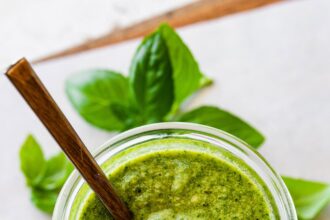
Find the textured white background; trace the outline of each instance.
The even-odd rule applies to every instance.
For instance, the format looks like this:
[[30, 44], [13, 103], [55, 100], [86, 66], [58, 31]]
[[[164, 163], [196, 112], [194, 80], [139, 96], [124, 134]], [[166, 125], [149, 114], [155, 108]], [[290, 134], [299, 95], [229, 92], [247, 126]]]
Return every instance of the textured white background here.
[[141, 0], [137, 1], [127, 0], [60, 0], [53, 1], [49, 0], [0, 0], [0, 66], [5, 65], [23, 55], [31, 58], [35, 58], [58, 50], [100, 35], [116, 28], [124, 26], [145, 18], [184, 4], [194, 0]]
[[[303, 0], [280, 4], [255, 11], [181, 29], [180, 33], [195, 55], [205, 73], [215, 80], [214, 86], [202, 92], [191, 106], [203, 104], [215, 104], [231, 111], [249, 121], [263, 132], [268, 139], [260, 151], [280, 173], [300, 177], [330, 182], [330, 143], [329, 139], [330, 121], [330, 0]], [[34, 133], [46, 150], [47, 156], [59, 150], [55, 143], [6, 79], [0, 76], [0, 129], [2, 154], [0, 154], [1, 184], [0, 190], [1, 196], [0, 219], [49, 219], [33, 207], [29, 201], [29, 193], [24, 184], [24, 180], [19, 170], [17, 155], [19, 147], [28, 132]], [[132, 41], [126, 43], [69, 58], [43, 64], [35, 67], [41, 78], [89, 148], [93, 149], [109, 138], [111, 134], [95, 129], [84, 122], [74, 111], [68, 102], [63, 91], [64, 81], [73, 72], [87, 68], [104, 67], [127, 72], [130, 60], [139, 41]], [[330, 219], [330, 210], [319, 219]], [[5, 54], [1, 52], [2, 62], [8, 58], [2, 59]]]

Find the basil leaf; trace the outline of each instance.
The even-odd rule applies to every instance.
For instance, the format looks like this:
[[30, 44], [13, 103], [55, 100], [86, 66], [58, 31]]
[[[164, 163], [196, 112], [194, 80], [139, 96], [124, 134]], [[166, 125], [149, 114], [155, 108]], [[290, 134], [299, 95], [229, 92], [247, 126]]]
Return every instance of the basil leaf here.
[[226, 111], [220, 109], [216, 107], [208, 106], [203, 106], [186, 113], [185, 113], [177, 118], [177, 121], [186, 122], [190, 122], [197, 123], [217, 128], [227, 132], [241, 139], [256, 148], [260, 146], [263, 142], [264, 138], [261, 133], [260, 133], [254, 128], [250, 125], [241, 119]]
[[21, 147], [19, 154], [20, 158], [20, 166], [25, 176], [28, 185], [30, 186], [34, 186], [38, 184], [45, 173], [46, 163], [44, 155], [40, 146], [32, 135], [28, 135], [26, 139]]
[[147, 123], [158, 122], [168, 113], [171, 108], [174, 98], [173, 90], [172, 69], [167, 47], [161, 33], [156, 32], [145, 38], [137, 50], [132, 60], [129, 76], [130, 85], [133, 91], [132, 93], [134, 98], [134, 105], [139, 109], [140, 113], [145, 119]]
[[199, 66], [189, 49], [176, 32], [167, 24], [164, 24], [159, 27], [158, 32], [160, 32], [166, 42], [170, 57], [170, 59], [173, 71], [173, 75], [175, 95], [175, 101], [173, 107], [173, 111], [180, 107], [180, 104], [189, 96], [201, 88], [211, 83], [211, 80], [204, 76], [200, 70]]
[[145, 116], [141, 115], [139, 111], [134, 108], [133, 108], [130, 106], [125, 106], [120, 104], [116, 104], [111, 106], [113, 112], [115, 116], [125, 124], [125, 126], [123, 130], [127, 130], [145, 124]]
[[294, 202], [296, 209], [298, 217], [301, 220], [314, 219], [321, 211], [330, 201], [330, 184], [328, 184], [300, 179], [296, 179], [288, 177], [282, 177], [285, 183], [289, 190]]
[[122, 130], [125, 126], [113, 113], [111, 106], [117, 103], [120, 103], [128, 105], [128, 81], [123, 75], [109, 70], [90, 70], [92, 71], [83, 72], [68, 79], [66, 86], [66, 93], [74, 107], [86, 121], [97, 127], [111, 131], [115, 131]]
[[60, 189], [64, 184], [66, 180], [69, 176], [73, 170], [73, 166], [63, 153], [60, 153], [50, 158], [46, 163], [46, 170], [42, 180], [41, 181], [38, 185], [41, 188], [45, 190], [49, 190]]
[[60, 153], [52, 157], [46, 161], [40, 145], [37, 142], [35, 138], [31, 135], [29, 135], [22, 146], [20, 152], [21, 168], [26, 178], [28, 185], [31, 189], [31, 199], [36, 207], [43, 211], [51, 214], [55, 205], [58, 194], [61, 188], [66, 180], [73, 169], [73, 167], [69, 161], [68, 161], [63, 153]]
[[33, 188], [31, 192], [31, 199], [33, 203], [36, 207], [44, 212], [49, 213], [47, 214], [52, 214], [53, 211], [55, 206], [59, 191], [46, 191], [35, 189]]

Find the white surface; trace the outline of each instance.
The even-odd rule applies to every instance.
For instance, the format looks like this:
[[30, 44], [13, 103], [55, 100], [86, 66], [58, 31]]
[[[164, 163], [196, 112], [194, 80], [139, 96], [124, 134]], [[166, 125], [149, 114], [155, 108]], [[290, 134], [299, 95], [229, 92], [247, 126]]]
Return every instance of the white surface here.
[[[249, 121], [265, 134], [267, 140], [261, 152], [279, 172], [283, 174], [330, 182], [330, 147], [329, 141], [330, 119], [330, 31], [329, 27], [330, 15], [330, 0], [305, 0], [276, 5], [268, 8], [182, 29], [180, 33], [195, 55], [205, 73], [215, 80], [214, 86], [202, 92], [192, 106], [203, 104], [215, 104], [231, 111]], [[4, 77], [0, 77], [0, 128], [2, 152], [0, 156], [1, 178], [1, 196], [0, 219], [48, 219], [32, 206], [28, 198], [28, 191], [24, 185], [24, 180], [19, 170], [17, 153], [20, 145], [28, 132], [34, 133], [49, 154], [58, 151], [57, 146], [18, 94]], [[111, 134], [103, 132], [88, 125], [76, 114], [68, 102], [63, 91], [64, 81], [71, 73], [88, 68], [104, 67], [127, 72], [130, 60], [139, 41], [133, 41], [127, 43], [50, 63], [46, 63], [36, 67], [37, 72], [90, 149], [99, 145], [109, 138]], [[319, 219], [330, 219], [330, 210]]]
[[168, 10], [174, 7], [182, 5], [193, 0], [141, 0], [137, 1], [125, 0], [58, 0], [54, 1], [36, 0], [0, 0], [0, 49], [1, 53], [0, 58], [0, 67], [14, 61], [23, 55], [33, 59], [70, 46], [110, 31], [116, 28], [121, 27]]

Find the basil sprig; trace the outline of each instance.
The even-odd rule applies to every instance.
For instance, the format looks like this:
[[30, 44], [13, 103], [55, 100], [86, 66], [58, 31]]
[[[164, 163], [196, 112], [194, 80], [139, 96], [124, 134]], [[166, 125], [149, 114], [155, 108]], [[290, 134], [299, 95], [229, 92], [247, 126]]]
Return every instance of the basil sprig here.
[[63, 153], [60, 153], [54, 156], [47, 160], [44, 155], [40, 146], [36, 140], [32, 135], [29, 135], [24, 142], [20, 150], [20, 166], [23, 173], [25, 177], [27, 185], [31, 188], [31, 199], [34, 205], [41, 210], [47, 213], [52, 213], [55, 205], [58, 194], [65, 182], [68, 177], [73, 169], [72, 164], [68, 161]]
[[66, 91], [69, 99], [75, 108], [86, 121], [97, 127], [112, 131], [120, 131], [145, 124], [157, 122], [172, 121], [183, 121], [199, 123], [212, 126], [226, 131], [237, 136], [251, 145], [258, 148], [265, 139], [256, 129], [233, 114], [212, 106], [204, 106], [190, 112], [178, 114], [178, 110], [183, 102], [194, 93], [212, 82], [201, 71], [191, 52], [172, 28], [163, 23], [156, 31], [145, 38], [139, 46], [132, 60], [128, 78], [113, 71], [105, 70], [94, 70], [80, 73], [70, 78], [66, 84]]
[[[66, 83], [66, 93], [73, 106], [86, 121], [96, 127], [110, 131], [122, 131], [149, 123], [171, 121], [192, 122], [210, 126], [223, 130], [243, 140], [254, 148], [258, 148], [264, 141], [264, 136], [256, 129], [242, 119], [227, 111], [214, 106], [202, 106], [187, 112], [183, 112], [181, 104], [203, 87], [210, 85], [212, 81], [203, 74], [191, 52], [179, 36], [170, 26], [163, 24], [156, 31], [145, 38], [137, 49], [131, 63], [128, 77], [112, 70], [92, 70], [80, 72], [68, 79]], [[20, 152], [21, 168], [26, 178], [27, 183], [31, 190], [31, 197], [34, 204], [43, 211], [51, 213], [59, 191], [72, 169], [73, 168], [62, 153], [46, 160], [39, 145], [33, 137], [29, 136], [23, 145]], [[283, 177], [286, 184], [293, 198], [298, 215], [299, 220], [314, 219], [323, 208], [330, 202], [330, 185], [311, 181]]]

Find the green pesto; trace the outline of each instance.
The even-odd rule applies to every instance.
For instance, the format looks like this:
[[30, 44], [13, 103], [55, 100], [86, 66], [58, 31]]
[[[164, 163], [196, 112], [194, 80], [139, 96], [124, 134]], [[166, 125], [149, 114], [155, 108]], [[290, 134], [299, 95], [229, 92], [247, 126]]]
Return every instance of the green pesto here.
[[[274, 214], [266, 194], [261, 190], [261, 186], [254, 182], [251, 177], [224, 160], [214, 156], [210, 153], [183, 149], [169, 149], [149, 153], [129, 160], [119, 166], [110, 173], [109, 178], [134, 215], [134, 219], [140, 219], [159, 220], [164, 219], [168, 220], [203, 219], [274, 219]], [[103, 220], [112, 219], [103, 205], [92, 193], [87, 199], [84, 204], [78, 215], [80, 220], [102, 219]]]

